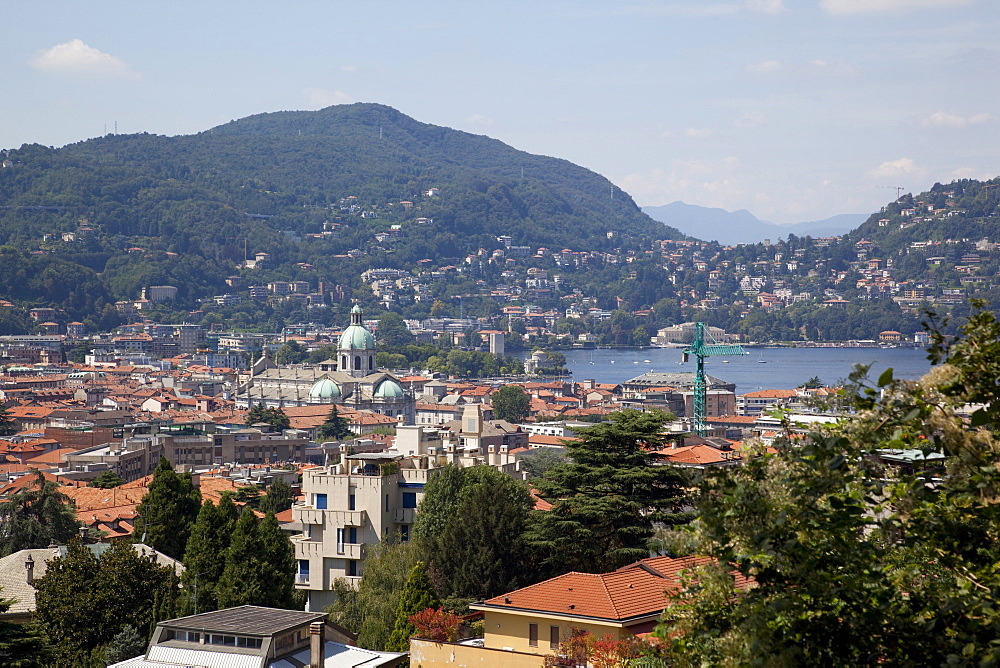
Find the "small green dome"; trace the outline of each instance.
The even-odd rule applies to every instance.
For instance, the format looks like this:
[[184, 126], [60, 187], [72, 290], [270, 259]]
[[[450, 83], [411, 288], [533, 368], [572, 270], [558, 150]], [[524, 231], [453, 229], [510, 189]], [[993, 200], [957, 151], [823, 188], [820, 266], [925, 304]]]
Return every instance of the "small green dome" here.
[[386, 399], [393, 398], [399, 398], [404, 396], [403, 388], [395, 381], [391, 379], [384, 379], [377, 387], [374, 393], [374, 397]]
[[342, 393], [340, 387], [333, 381], [328, 378], [322, 378], [311, 387], [309, 394], [309, 400], [333, 400], [341, 397]]

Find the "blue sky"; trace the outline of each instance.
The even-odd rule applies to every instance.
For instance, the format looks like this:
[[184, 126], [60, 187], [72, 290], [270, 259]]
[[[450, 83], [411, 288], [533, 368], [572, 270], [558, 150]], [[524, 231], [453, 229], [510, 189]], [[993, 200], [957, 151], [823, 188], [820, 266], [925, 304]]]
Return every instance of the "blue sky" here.
[[750, 212], [778, 223], [816, 220], [840, 213], [869, 213], [895, 197], [894, 185], [915, 193], [955, 178], [992, 178], [1000, 174], [1000, 85], [1000, 3], [995, 0], [689, 0], [633, 2], [472, 1], [226, 2], [148, 0], [143, 2], [19, 2], [6, 5], [4, 48], [0, 53], [0, 85], [4, 91], [0, 149], [33, 142], [58, 146], [101, 135], [117, 122], [119, 133], [189, 134], [251, 114], [359, 101], [387, 104], [420, 121], [495, 137], [521, 150], [568, 159], [609, 177], [645, 207], [676, 201]]

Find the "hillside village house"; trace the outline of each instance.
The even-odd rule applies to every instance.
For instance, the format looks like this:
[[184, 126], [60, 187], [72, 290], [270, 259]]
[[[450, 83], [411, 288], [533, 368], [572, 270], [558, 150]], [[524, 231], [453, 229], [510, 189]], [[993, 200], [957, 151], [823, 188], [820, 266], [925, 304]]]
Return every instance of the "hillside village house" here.
[[[394, 452], [342, 454], [342, 461], [335, 465], [303, 470], [302, 490], [306, 501], [292, 507], [292, 518], [303, 526], [303, 532], [292, 539], [298, 566], [296, 586], [307, 593], [307, 610], [320, 611], [334, 602], [333, 583], [341, 578], [356, 586], [363, 574], [368, 547], [386, 539], [407, 540], [428, 479], [449, 463], [460, 467], [488, 465], [511, 475], [521, 477], [519, 463], [510, 452], [514, 446], [495, 441], [494, 426], [483, 419], [481, 405], [465, 406], [460, 430], [442, 430], [420, 426], [402, 426], [398, 428]], [[526, 444], [527, 434], [513, 427], [510, 432], [523, 436]]]

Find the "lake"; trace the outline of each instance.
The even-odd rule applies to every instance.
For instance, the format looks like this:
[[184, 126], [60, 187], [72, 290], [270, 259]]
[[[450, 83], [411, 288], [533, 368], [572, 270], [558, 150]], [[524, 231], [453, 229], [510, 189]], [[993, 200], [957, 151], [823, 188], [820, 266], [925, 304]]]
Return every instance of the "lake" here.
[[[715, 357], [706, 358], [705, 373], [736, 384], [737, 395], [761, 389], [793, 389], [815, 375], [826, 385], [834, 385], [847, 378], [855, 364], [872, 364], [869, 376], [874, 380], [887, 368], [892, 367], [896, 378], [917, 379], [931, 368], [924, 349], [911, 348], [751, 348], [747, 356]], [[619, 383], [651, 371], [662, 372], [695, 371], [694, 359], [681, 365], [681, 348], [644, 348], [640, 349], [578, 349], [563, 351], [575, 382], [590, 378], [606, 383]]]

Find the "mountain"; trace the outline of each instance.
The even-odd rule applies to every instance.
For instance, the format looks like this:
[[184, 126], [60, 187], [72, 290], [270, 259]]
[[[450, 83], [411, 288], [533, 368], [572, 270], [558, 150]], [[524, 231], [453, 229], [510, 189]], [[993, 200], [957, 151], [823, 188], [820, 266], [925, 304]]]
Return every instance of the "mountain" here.
[[643, 211], [655, 219], [690, 236], [705, 240], [714, 240], [727, 245], [742, 243], [759, 243], [766, 239], [775, 240], [788, 235], [821, 237], [845, 234], [864, 222], [868, 216], [864, 214], [841, 214], [824, 220], [781, 225], [759, 219], [746, 210], [730, 212], [720, 208], [702, 207], [677, 201], [667, 205], [643, 207]]
[[[356, 274], [371, 266], [413, 268], [425, 257], [455, 265], [482, 248], [495, 248], [501, 235], [512, 246], [598, 252], [620, 247], [627, 238], [683, 238], [681, 234], [648, 217], [623, 191], [609, 198], [613, 186], [605, 177], [565, 160], [523, 152], [492, 138], [422, 123], [384, 105], [359, 103], [322, 109], [258, 114], [188, 136], [112, 135], [55, 148], [32, 144], [0, 152], [0, 245], [35, 258], [33, 280], [4, 279], [6, 273], [23, 273], [29, 262], [10, 262], [9, 271], [0, 272], [0, 297], [24, 303], [70, 307], [66, 317], [81, 319], [122, 299], [134, 299], [149, 285], [176, 285], [183, 303], [228, 290], [227, 279], [238, 271], [247, 254], [269, 253], [271, 274], [256, 277], [271, 280], [304, 279], [302, 264], [333, 284], [358, 285]], [[68, 290], [45, 277], [73, 273], [83, 272]], [[350, 256], [359, 260], [349, 267], [340, 258]], [[55, 260], [73, 265], [71, 273]]]

